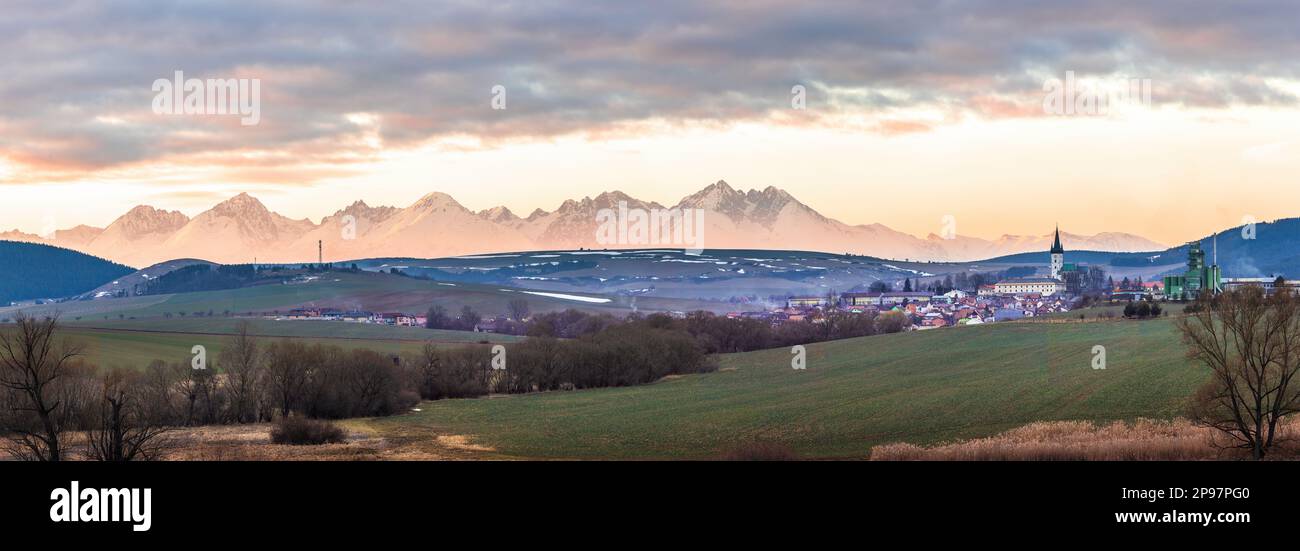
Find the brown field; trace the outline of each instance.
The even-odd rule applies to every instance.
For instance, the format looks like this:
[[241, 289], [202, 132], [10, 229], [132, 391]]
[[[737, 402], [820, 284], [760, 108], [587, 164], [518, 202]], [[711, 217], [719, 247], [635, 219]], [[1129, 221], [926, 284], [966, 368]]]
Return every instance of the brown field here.
[[[177, 428], [167, 433], [167, 451], [161, 459], [172, 461], [361, 461], [454, 460], [487, 459], [491, 449], [474, 443], [463, 435], [431, 434], [418, 435], [396, 434], [380, 435], [365, 425], [363, 420], [336, 422], [347, 432], [348, 442], [341, 444], [309, 445], [280, 445], [270, 443], [270, 423]], [[73, 435], [68, 459], [79, 460], [83, 458], [80, 448], [84, 447], [84, 436]], [[0, 461], [13, 459], [0, 448]]]
[[[1089, 421], [1036, 422], [989, 437], [925, 447], [904, 443], [887, 444], [873, 447], [870, 459], [880, 461], [918, 460], [929, 461], [1020, 461], [1087, 460], [1122, 461], [1139, 460], [1222, 460], [1249, 459], [1249, 453], [1242, 450], [1223, 449], [1227, 438], [1213, 430], [1196, 426], [1184, 418], [1167, 421], [1142, 419], [1129, 423], [1119, 421], [1100, 426]], [[1266, 459], [1300, 459], [1300, 421], [1291, 420], [1279, 429], [1281, 442]]]

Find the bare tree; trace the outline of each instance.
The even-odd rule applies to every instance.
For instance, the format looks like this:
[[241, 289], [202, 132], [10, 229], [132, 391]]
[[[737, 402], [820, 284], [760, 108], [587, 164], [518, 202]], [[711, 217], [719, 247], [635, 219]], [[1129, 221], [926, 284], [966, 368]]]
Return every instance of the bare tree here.
[[530, 312], [529, 302], [526, 299], [516, 298], [508, 301], [507, 306], [509, 312], [510, 318], [516, 321], [522, 321], [527, 318]]
[[201, 425], [216, 422], [218, 418], [217, 409], [217, 399], [220, 379], [215, 375], [215, 369], [195, 369], [185, 363], [172, 363], [169, 368], [175, 381], [175, 386], [183, 402], [184, 413], [183, 417], [185, 426]]
[[16, 394], [7, 404], [11, 414], [5, 428], [13, 435], [13, 451], [21, 458], [49, 461], [60, 461], [64, 456], [65, 451], [61, 437], [72, 406], [60, 397], [59, 384], [71, 368], [72, 361], [81, 354], [82, 346], [65, 342], [55, 342], [58, 325], [57, 317], [38, 319], [20, 313], [15, 316], [15, 327], [0, 330], [0, 387]]
[[267, 349], [266, 374], [267, 389], [278, 406], [282, 416], [287, 416], [302, 399], [307, 385], [314, 370], [322, 362], [322, 352], [319, 347], [310, 347], [300, 342], [286, 339], [272, 344]]
[[249, 324], [245, 321], [239, 324], [236, 334], [229, 339], [219, 354], [217, 365], [225, 374], [225, 382], [230, 401], [230, 422], [241, 423], [255, 421], [257, 417], [260, 386], [263, 378], [263, 356], [257, 340], [249, 334]]
[[419, 354], [412, 362], [416, 367], [417, 388], [422, 398], [431, 399], [437, 396], [438, 377], [441, 372], [441, 355], [435, 345], [431, 342], [425, 342]]
[[145, 369], [137, 384], [139, 388], [136, 391], [144, 402], [150, 404], [151, 408], [169, 424], [177, 424], [182, 420], [176, 398], [179, 386], [181, 373], [172, 366], [161, 360], [153, 360]]
[[344, 368], [342, 374], [344, 386], [350, 397], [351, 410], [348, 414], [354, 416], [368, 416], [378, 414], [378, 407], [384, 396], [389, 393], [391, 385], [396, 384], [396, 379], [390, 376], [388, 361], [379, 353], [366, 349], [354, 349], [340, 360]]
[[1254, 459], [1262, 459], [1277, 442], [1279, 421], [1296, 412], [1300, 402], [1300, 393], [1292, 382], [1300, 368], [1300, 299], [1283, 290], [1270, 297], [1257, 287], [1225, 293], [1215, 298], [1203, 298], [1187, 309], [1191, 313], [1177, 322], [1188, 349], [1188, 357], [1206, 364], [1212, 370], [1212, 378], [1194, 396], [1190, 412], [1193, 422], [1215, 429], [1228, 437], [1227, 447], [1249, 450]]
[[165, 435], [170, 430], [166, 423], [164, 405], [148, 400], [149, 394], [140, 374], [122, 369], [115, 369], [105, 374], [102, 380], [102, 395], [96, 426], [88, 432], [86, 456], [90, 459], [102, 461], [157, 460], [170, 446], [170, 441]]

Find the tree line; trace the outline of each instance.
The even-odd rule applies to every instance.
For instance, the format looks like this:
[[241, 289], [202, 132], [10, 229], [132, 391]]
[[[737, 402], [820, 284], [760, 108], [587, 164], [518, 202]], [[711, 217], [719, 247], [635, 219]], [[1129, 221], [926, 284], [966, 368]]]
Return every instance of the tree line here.
[[589, 314], [574, 310], [534, 315], [525, 326], [522, 334], [532, 337], [574, 338], [603, 332], [621, 323], [642, 324], [657, 328], [684, 333], [692, 338], [703, 351], [710, 354], [740, 352], [880, 334], [901, 332], [910, 324], [907, 315], [898, 311], [854, 313], [839, 311], [823, 311], [795, 321], [787, 321], [775, 325], [763, 318], [732, 318], [705, 311], [690, 312], [680, 319], [664, 314], [633, 314], [622, 320], [607, 314]]
[[[634, 313], [620, 319], [608, 313], [594, 314], [572, 309], [536, 314], [521, 322], [528, 311], [527, 304], [511, 304], [511, 318], [499, 318], [494, 321], [497, 333], [534, 337], [573, 339], [602, 332], [620, 324], [646, 323], [656, 327], [688, 334], [708, 353], [731, 353], [904, 331], [909, 324], [908, 316], [902, 312], [858, 313], [835, 311], [815, 312], [802, 319], [774, 324], [768, 319], [757, 317], [730, 318], [707, 311], [693, 311], [678, 319], [662, 313], [646, 314]], [[458, 317], [449, 316], [442, 307], [434, 306], [429, 313], [429, 327], [445, 329], [472, 329], [477, 313], [467, 306]]]

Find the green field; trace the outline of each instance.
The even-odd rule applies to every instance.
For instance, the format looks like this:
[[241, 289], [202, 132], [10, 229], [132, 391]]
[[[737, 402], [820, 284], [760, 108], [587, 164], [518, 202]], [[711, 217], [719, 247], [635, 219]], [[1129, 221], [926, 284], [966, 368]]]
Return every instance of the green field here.
[[[83, 359], [89, 363], [105, 367], [143, 368], [156, 359], [172, 362], [189, 363], [193, 355], [192, 350], [195, 345], [205, 346], [208, 361], [214, 361], [229, 337], [215, 334], [145, 332], [80, 328], [66, 328], [60, 332], [60, 336], [83, 346]], [[422, 341], [412, 340], [358, 339], [354, 338], [295, 338], [303, 342], [335, 345], [344, 348], [367, 348], [386, 353], [401, 353], [418, 351], [423, 345]], [[272, 337], [260, 337], [262, 343], [269, 343], [277, 339]]]
[[246, 324], [250, 334], [263, 337], [318, 338], [341, 340], [355, 339], [362, 340], [432, 341], [436, 343], [515, 342], [522, 338], [517, 336], [467, 331], [437, 330], [423, 328], [335, 321], [254, 319], [213, 317], [209, 318], [165, 319], [159, 318], [101, 321], [90, 320], [72, 321], [63, 320], [66, 327], [154, 333], [183, 333], [227, 335], [236, 333], [242, 324]]
[[[1112, 304], [1106, 303], [1072, 311], [1047, 314], [1038, 317], [1037, 319], [1056, 319], [1077, 320], [1082, 315], [1089, 320], [1098, 319], [1103, 316], [1109, 316], [1113, 318], [1122, 317], [1126, 303], [1116, 303]], [[1158, 304], [1162, 310], [1162, 316], [1174, 316], [1182, 313], [1187, 304], [1182, 302], [1159, 302]]]
[[84, 360], [102, 366], [143, 367], [153, 360], [189, 362], [195, 345], [204, 345], [209, 359], [215, 359], [230, 335], [234, 334], [241, 324], [247, 323], [250, 333], [265, 342], [286, 338], [347, 348], [367, 348], [386, 353], [417, 352], [426, 342], [449, 346], [482, 342], [497, 343], [517, 342], [523, 337], [496, 334], [326, 321], [304, 321], [227, 318], [210, 318], [165, 319], [155, 318], [102, 321], [88, 320], [66, 322], [60, 335], [84, 346]]
[[[858, 338], [807, 346], [807, 370], [792, 370], [789, 350], [781, 349], [722, 356], [720, 372], [676, 378], [645, 386], [423, 403], [421, 412], [369, 422], [382, 433], [405, 435], [461, 434], [505, 457], [559, 458], [708, 458], [743, 443], [758, 440], [783, 442], [806, 457], [866, 458], [872, 445], [901, 441], [923, 444], [985, 436], [1037, 420], [1167, 418], [1181, 414], [1186, 397], [1209, 375], [1205, 369], [1186, 361], [1171, 320], [1076, 323], [1009, 323]], [[1103, 371], [1091, 368], [1094, 344], [1106, 347], [1107, 366]]]
[[236, 289], [70, 302], [32, 306], [0, 308], [0, 318], [8, 318], [21, 310], [34, 315], [59, 315], [65, 322], [106, 322], [153, 318], [172, 319], [243, 314], [284, 313], [296, 307], [314, 307], [422, 314], [434, 305], [441, 305], [454, 315], [464, 306], [470, 306], [481, 315], [490, 317], [507, 313], [507, 302], [513, 299], [525, 299], [533, 312], [559, 311], [570, 308], [624, 315], [635, 309], [645, 311], [676, 310], [725, 309], [727, 304], [683, 299], [614, 296], [603, 297], [582, 293], [575, 294], [610, 300], [603, 303], [529, 294], [526, 289], [463, 283], [445, 283], [381, 273], [328, 272], [311, 282], [290, 284], [269, 284]]

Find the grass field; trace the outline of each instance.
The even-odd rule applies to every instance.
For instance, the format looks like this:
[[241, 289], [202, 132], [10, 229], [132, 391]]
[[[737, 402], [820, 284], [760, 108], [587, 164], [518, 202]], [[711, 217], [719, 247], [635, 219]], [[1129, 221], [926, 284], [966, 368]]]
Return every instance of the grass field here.
[[[1099, 319], [1107, 315], [1113, 318], [1122, 316], [1126, 303], [1117, 303], [1115, 304], [1103, 304], [1075, 310], [1068, 312], [1062, 312], [1043, 315], [1037, 319], [1057, 319], [1076, 320], [1082, 315], [1087, 320]], [[1189, 303], [1177, 302], [1161, 302], [1157, 304], [1162, 308], [1163, 316], [1174, 316], [1182, 313]]]
[[250, 334], [265, 337], [307, 338], [416, 341], [432, 341], [436, 343], [471, 343], [483, 341], [505, 343], [519, 341], [522, 337], [489, 333], [477, 333], [470, 331], [435, 330], [418, 327], [393, 326], [335, 321], [250, 319], [214, 317], [210, 318], [165, 319], [155, 318], [128, 320], [114, 320], [107, 322], [92, 320], [64, 322], [70, 328], [97, 329], [154, 333], [183, 333], [227, 335], [236, 333], [241, 324], [247, 323]]
[[[172, 362], [189, 363], [194, 355], [191, 350], [197, 345], [204, 346], [209, 362], [214, 361], [229, 337], [224, 335], [185, 333], [167, 333], [79, 328], [65, 328], [59, 335], [84, 346], [83, 360], [104, 367], [120, 367], [143, 368], [156, 359]], [[386, 353], [401, 353], [418, 351], [423, 345], [423, 341], [409, 340], [340, 338], [310, 338], [294, 338], [310, 344], [315, 343], [335, 345], [344, 348], [367, 348]], [[273, 342], [277, 338], [261, 337], [263, 343]]]
[[422, 314], [435, 304], [443, 306], [454, 315], [467, 305], [487, 317], [507, 313], [507, 302], [513, 299], [526, 299], [532, 312], [558, 311], [570, 308], [624, 315], [636, 309], [644, 311], [718, 309], [727, 309], [726, 303], [679, 299], [615, 296], [593, 296], [596, 301], [607, 298], [608, 302], [593, 302], [530, 294], [524, 289], [465, 283], [444, 283], [381, 273], [332, 272], [306, 283], [262, 285], [237, 289], [71, 302], [32, 306], [0, 308], [0, 318], [10, 317], [20, 310], [36, 315], [58, 315], [67, 322], [107, 322], [153, 318], [162, 319], [168, 314], [179, 320], [182, 312], [188, 317], [230, 314], [286, 312], [293, 308], [309, 306], [389, 312], [393, 311]]
[[[645, 386], [423, 403], [419, 413], [368, 421], [379, 433], [401, 438], [455, 435], [495, 450], [490, 456], [537, 458], [707, 458], [752, 441], [784, 443], [805, 457], [841, 458], [866, 457], [872, 445], [901, 441], [924, 444], [987, 436], [1035, 421], [1171, 418], [1181, 413], [1187, 397], [1209, 374], [1186, 360], [1171, 320], [1078, 323], [1010, 323], [879, 336], [808, 345], [806, 371], [792, 370], [789, 351], [781, 349], [722, 356], [720, 372], [676, 378]], [[1105, 346], [1106, 369], [1092, 369], [1093, 346]]]

